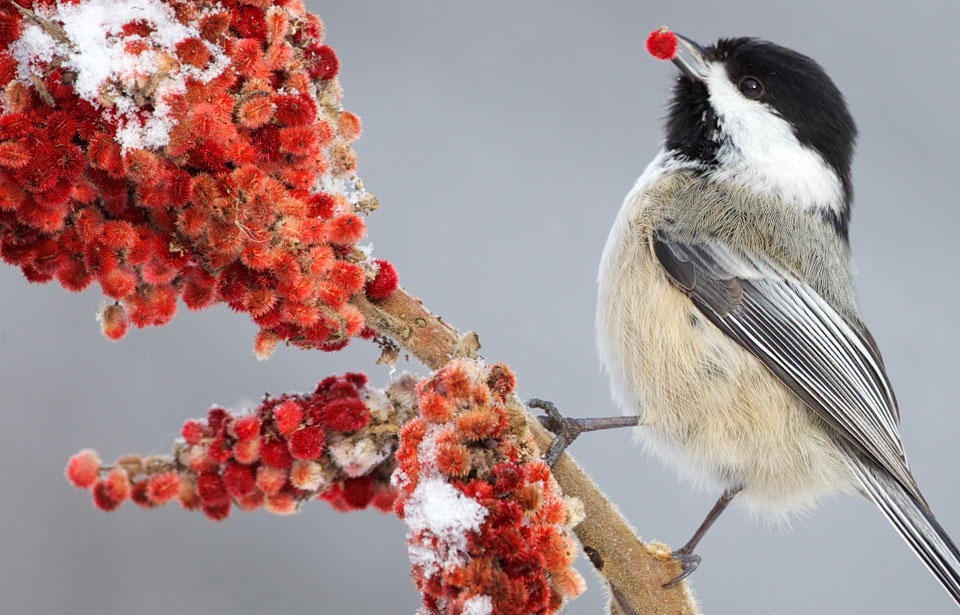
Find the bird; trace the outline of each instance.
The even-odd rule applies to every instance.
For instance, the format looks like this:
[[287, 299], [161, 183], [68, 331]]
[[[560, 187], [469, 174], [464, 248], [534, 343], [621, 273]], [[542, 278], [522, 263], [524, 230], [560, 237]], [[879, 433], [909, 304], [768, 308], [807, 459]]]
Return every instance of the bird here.
[[822, 498], [837, 493], [858, 493], [874, 503], [959, 605], [960, 601], [960, 553], [926, 502], [908, 466], [899, 431], [900, 411], [878, 347], [862, 319], [856, 296], [849, 233], [852, 197], [851, 162], [858, 130], [840, 91], [816, 60], [758, 37], [721, 38], [707, 47], [663, 27], [649, 35], [647, 50], [679, 67], [666, 119], [663, 145], [624, 200], [604, 246], [598, 277], [595, 343], [615, 401], [625, 415], [634, 415], [647, 447], [685, 477], [722, 488], [722, 495], [691, 539], [673, 554], [684, 570], [670, 585], [690, 574], [701, 561], [694, 548], [731, 500], [777, 520], [813, 508]]

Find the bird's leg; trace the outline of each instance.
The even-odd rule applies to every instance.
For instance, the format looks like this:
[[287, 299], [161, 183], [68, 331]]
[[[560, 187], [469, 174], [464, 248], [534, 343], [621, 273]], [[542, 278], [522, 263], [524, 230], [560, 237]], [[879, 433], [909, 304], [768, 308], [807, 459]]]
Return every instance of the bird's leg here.
[[530, 399], [526, 404], [531, 408], [543, 409], [547, 413], [537, 417], [541, 424], [555, 436], [543, 459], [552, 468], [566, 448], [583, 432], [624, 427], [636, 426], [639, 421], [639, 416], [630, 416], [574, 419], [563, 417], [552, 402], [538, 399]]
[[695, 571], [701, 562], [701, 558], [693, 552], [699, 542], [736, 495], [742, 490], [743, 486], [737, 486], [724, 491], [705, 519], [688, 542], [681, 548], [672, 552], [672, 558], [678, 561], [683, 566], [680, 574], [663, 585], [665, 587], [671, 586], [683, 580]]

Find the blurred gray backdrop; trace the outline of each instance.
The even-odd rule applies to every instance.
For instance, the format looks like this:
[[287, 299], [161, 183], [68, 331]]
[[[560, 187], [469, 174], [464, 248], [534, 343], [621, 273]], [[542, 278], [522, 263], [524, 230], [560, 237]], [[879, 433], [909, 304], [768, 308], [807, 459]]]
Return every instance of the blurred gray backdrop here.
[[[395, 262], [405, 286], [455, 325], [480, 331], [484, 355], [515, 367], [521, 395], [551, 398], [570, 415], [608, 415], [612, 408], [593, 348], [594, 277], [601, 248], [622, 197], [659, 146], [664, 105], [676, 69], [643, 53], [645, 34], [663, 23], [704, 43], [719, 36], [758, 34], [821, 60], [846, 96], [862, 132], [854, 169], [856, 196], [852, 241], [861, 272], [858, 283], [866, 318], [882, 349], [902, 407], [903, 435], [913, 470], [943, 525], [960, 540], [958, 346], [957, 231], [960, 215], [957, 196], [960, 4], [940, 1], [838, 3], [834, 0], [687, 2], [433, 1], [313, 2], [342, 63], [345, 105], [364, 119], [364, 135], [358, 145], [361, 176], [383, 205], [368, 224], [375, 254]], [[132, 332], [118, 345], [105, 341], [94, 321], [99, 291], [70, 295], [55, 285], [29, 286], [16, 268], [0, 267], [0, 379], [4, 422], [0, 437], [0, 614], [223, 613], [350, 614], [414, 613], [419, 601], [409, 579], [402, 523], [373, 511], [342, 515], [317, 502], [293, 518], [238, 513], [220, 525], [173, 505], [151, 513], [128, 503], [114, 514], [100, 513], [61, 476], [66, 458], [90, 445], [108, 460], [126, 452], [166, 452], [184, 419], [200, 415], [214, 402], [242, 408], [265, 393], [309, 389], [326, 374], [362, 369], [384, 383], [389, 370], [373, 365], [377, 350], [363, 341], [333, 355], [280, 348], [272, 360], [259, 364], [250, 353], [254, 325], [223, 307], [196, 314], [182, 310], [167, 327]], [[698, 549], [705, 561], [691, 582], [707, 613], [953, 613], [951, 600], [870, 504], [846, 496], [781, 530], [733, 511], [722, 518]], [[572, 451], [644, 536], [682, 545], [718, 495], [696, 492], [630, 445], [627, 431], [586, 435]], [[580, 558], [590, 589], [565, 611], [570, 615], [600, 613], [605, 591]]]

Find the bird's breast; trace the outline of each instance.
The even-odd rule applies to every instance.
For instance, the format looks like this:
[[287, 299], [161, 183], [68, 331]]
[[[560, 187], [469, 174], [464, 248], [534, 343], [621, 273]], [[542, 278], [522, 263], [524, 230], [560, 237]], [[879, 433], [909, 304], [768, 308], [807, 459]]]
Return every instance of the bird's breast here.
[[596, 320], [597, 345], [615, 400], [624, 413], [642, 415], [640, 434], [653, 451], [679, 469], [685, 477], [722, 486], [745, 485], [742, 500], [761, 509], [779, 513], [808, 506], [822, 495], [849, 486], [849, 470], [817, 418], [755, 358], [708, 321], [685, 295], [670, 283], [652, 250], [651, 235], [663, 216], [670, 215], [671, 176], [665, 173], [639, 185], [624, 202], [604, 249], [598, 280], [599, 292]]

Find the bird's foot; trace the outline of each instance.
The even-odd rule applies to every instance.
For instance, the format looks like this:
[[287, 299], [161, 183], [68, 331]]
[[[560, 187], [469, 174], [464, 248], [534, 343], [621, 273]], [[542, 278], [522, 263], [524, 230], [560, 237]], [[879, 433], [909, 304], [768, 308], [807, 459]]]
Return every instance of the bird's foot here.
[[553, 402], [539, 399], [530, 399], [527, 403], [528, 407], [544, 410], [546, 414], [537, 417], [541, 424], [555, 436], [543, 459], [550, 467], [554, 466], [567, 447], [583, 432], [622, 427], [634, 426], [638, 424], [639, 417], [635, 416], [599, 418], [587, 418], [575, 419], [562, 416]]
[[694, 553], [688, 551], [682, 548], [681, 550], [675, 551], [671, 554], [672, 559], [681, 564], [681, 573], [667, 582], [663, 584], [663, 587], [670, 587], [682, 581], [691, 575], [699, 566], [701, 562], [701, 557]]

